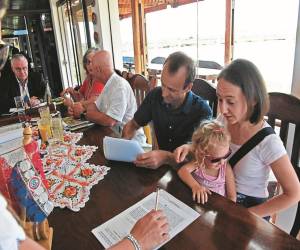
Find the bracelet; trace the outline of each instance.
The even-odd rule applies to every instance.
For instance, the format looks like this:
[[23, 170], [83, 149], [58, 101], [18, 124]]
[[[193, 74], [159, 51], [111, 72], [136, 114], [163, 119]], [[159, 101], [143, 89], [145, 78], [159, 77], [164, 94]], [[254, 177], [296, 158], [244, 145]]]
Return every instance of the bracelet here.
[[141, 246], [140, 245], [136, 239], [134, 238], [132, 234], [128, 234], [126, 237], [126, 239], [130, 240], [133, 245], [135, 249], [136, 250], [142, 250]]

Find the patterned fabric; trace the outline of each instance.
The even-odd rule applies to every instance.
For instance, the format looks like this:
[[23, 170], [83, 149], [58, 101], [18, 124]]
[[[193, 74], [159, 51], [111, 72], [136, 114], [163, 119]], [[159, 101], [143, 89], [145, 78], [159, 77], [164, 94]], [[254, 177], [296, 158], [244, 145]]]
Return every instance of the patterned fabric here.
[[42, 180], [39, 174], [36, 170], [29, 158], [22, 161], [18, 162], [15, 166], [12, 171], [11, 180], [10, 178], [13, 194], [21, 205], [26, 208], [26, 215], [29, 220], [35, 222], [42, 222], [50, 213], [53, 209], [53, 204], [48, 198], [48, 192], [42, 181]]
[[54, 205], [54, 206], [62, 208], [66, 207], [73, 211], [79, 211], [89, 199], [90, 189], [101, 180], [102, 180], [107, 173], [109, 169], [108, 167], [86, 163], [97, 149], [97, 147], [85, 145], [82, 146], [74, 144], [82, 138], [82, 133], [73, 133], [69, 132], [64, 134], [64, 142], [56, 146], [50, 152], [49, 148], [45, 149], [46, 154], [43, 159], [43, 164], [48, 182], [50, 198]]

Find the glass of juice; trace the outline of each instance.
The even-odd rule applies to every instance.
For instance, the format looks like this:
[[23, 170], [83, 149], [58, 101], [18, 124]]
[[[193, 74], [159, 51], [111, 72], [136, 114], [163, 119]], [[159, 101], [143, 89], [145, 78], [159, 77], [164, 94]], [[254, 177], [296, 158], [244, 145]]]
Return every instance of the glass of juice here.
[[51, 128], [50, 124], [51, 120], [47, 119], [41, 119], [36, 123], [38, 123], [38, 127], [42, 140], [44, 143], [48, 141], [48, 140], [51, 136]]

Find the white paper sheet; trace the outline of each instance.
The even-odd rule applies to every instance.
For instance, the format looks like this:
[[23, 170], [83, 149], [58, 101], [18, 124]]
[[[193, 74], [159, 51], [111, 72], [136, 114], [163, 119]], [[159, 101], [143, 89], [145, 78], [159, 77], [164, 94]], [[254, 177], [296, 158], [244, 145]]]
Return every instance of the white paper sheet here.
[[[47, 105], [47, 103], [45, 102], [43, 102], [39, 104], [33, 107], [33, 108], [37, 108]], [[10, 108], [9, 111], [10, 113], [14, 113], [18, 111], [17, 107], [16, 109], [14, 106], [14, 108]], [[19, 110], [25, 111], [24, 110], [26, 109], [23, 108], [19, 108]]]
[[145, 152], [141, 146], [137, 141], [133, 140], [129, 140], [105, 136], [103, 140], [103, 147], [105, 158], [111, 160], [121, 161], [128, 162], [132, 162], [136, 160], [137, 155]]
[[[156, 193], [153, 192], [142, 200], [137, 203], [124, 211], [103, 224], [93, 229], [92, 232], [95, 236], [106, 249], [118, 242], [122, 239], [129, 234], [136, 221], [152, 210], [155, 206]], [[168, 220], [170, 230], [169, 234], [171, 239], [185, 228], [200, 216], [200, 214], [164, 190], [160, 190], [159, 199], [159, 204], [158, 209], [163, 210]], [[166, 242], [161, 245], [156, 248], [156, 249], [162, 246]]]
[[11, 124], [13, 125], [5, 126], [1, 127], [0, 130], [0, 144], [3, 143], [13, 140], [17, 138], [23, 137], [23, 131], [22, 124]]

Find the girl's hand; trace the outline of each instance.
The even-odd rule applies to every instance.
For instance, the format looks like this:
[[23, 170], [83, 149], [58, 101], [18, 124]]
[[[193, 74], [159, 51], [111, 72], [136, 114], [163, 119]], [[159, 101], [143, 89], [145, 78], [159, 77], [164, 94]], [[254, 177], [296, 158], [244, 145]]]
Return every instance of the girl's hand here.
[[188, 144], [185, 144], [175, 149], [174, 153], [173, 151], [174, 157], [176, 162], [179, 163], [183, 162], [188, 154], [192, 151], [192, 146]]
[[204, 204], [205, 203], [208, 201], [208, 195], [212, 194], [211, 193], [211, 191], [205, 187], [200, 185], [201, 184], [198, 184], [192, 187], [193, 199], [195, 201], [198, 203]]

